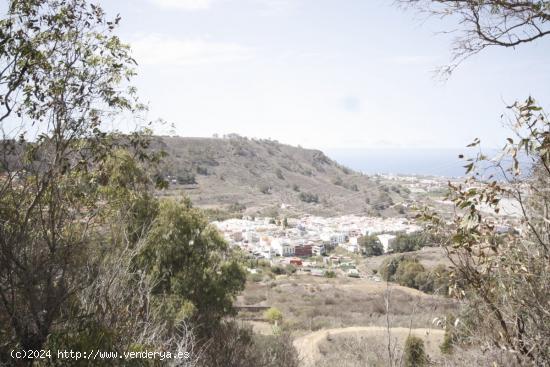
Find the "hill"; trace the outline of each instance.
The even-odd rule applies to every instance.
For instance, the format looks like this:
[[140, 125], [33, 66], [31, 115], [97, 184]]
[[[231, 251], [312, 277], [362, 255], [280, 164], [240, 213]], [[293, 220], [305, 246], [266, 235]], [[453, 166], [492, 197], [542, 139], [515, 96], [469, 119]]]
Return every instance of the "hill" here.
[[157, 144], [168, 153], [163, 171], [170, 183], [169, 196], [184, 193], [190, 197], [196, 206], [213, 209], [221, 212], [276, 216], [283, 213], [290, 215], [308, 213], [320, 215], [355, 214], [374, 215], [394, 215], [399, 212], [403, 215], [403, 209], [400, 204], [408, 195], [404, 187], [383, 185], [377, 179], [354, 171], [337, 163], [320, 151], [287, 145], [271, 140], [250, 139], [233, 134], [221, 138], [157, 137]]

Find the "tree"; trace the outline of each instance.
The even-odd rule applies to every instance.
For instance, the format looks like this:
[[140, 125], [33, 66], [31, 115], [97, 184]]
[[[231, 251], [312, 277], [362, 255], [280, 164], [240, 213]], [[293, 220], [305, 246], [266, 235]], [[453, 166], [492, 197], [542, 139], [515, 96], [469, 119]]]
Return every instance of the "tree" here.
[[[548, 311], [550, 284], [550, 246], [548, 242], [550, 196], [547, 191], [550, 181], [550, 143], [548, 139], [550, 127], [547, 119], [531, 98], [524, 103], [511, 106], [514, 112], [519, 140], [509, 139], [502, 153], [512, 164], [504, 160], [491, 163], [503, 174], [504, 183], [493, 179], [488, 182], [477, 179], [476, 164], [481, 163], [486, 166], [490, 159], [482, 155], [473, 159], [468, 167], [472, 174], [463, 185], [450, 185], [449, 199], [453, 201], [458, 210], [452, 226], [443, 226], [443, 221], [435, 212], [428, 210], [423, 214], [436, 231], [446, 232], [450, 241], [442, 244], [450, 247], [448, 256], [455, 269], [455, 279], [463, 280], [453, 285], [456, 297], [465, 297], [475, 308], [475, 312], [469, 314], [474, 331], [474, 337], [489, 341], [500, 348], [515, 351], [514, 355], [521, 363], [538, 365], [549, 358], [550, 318]], [[501, 199], [511, 200], [520, 210], [522, 223], [519, 231], [499, 231], [495, 223], [501, 208]], [[535, 168], [527, 179], [521, 173], [522, 164], [516, 156], [522, 149]], [[489, 212], [482, 210], [483, 205], [491, 208]], [[522, 127], [526, 127], [526, 135], [521, 135]]]
[[[7, 14], [0, 22], [0, 121], [3, 133], [0, 158], [3, 172], [0, 185], [0, 320], [5, 338], [25, 349], [41, 349], [55, 325], [63, 325], [71, 316], [69, 309], [75, 294], [85, 286], [88, 274], [84, 271], [90, 263], [88, 256], [96, 228], [102, 223], [112, 198], [103, 195], [102, 189], [105, 185], [104, 163], [115, 145], [133, 147], [135, 155], [145, 160], [146, 156], [141, 148], [146, 144], [139, 134], [119, 139], [100, 130], [104, 120], [122, 112], [136, 112], [141, 108], [134, 98], [134, 90], [126, 87], [126, 82], [133, 74], [134, 61], [130, 56], [129, 49], [113, 32], [120, 19], [108, 20], [100, 7], [89, 4], [84, 0], [59, 1], [51, 0], [20, 0], [8, 2]], [[25, 139], [28, 135], [35, 137], [32, 142]]]
[[[140, 269], [135, 269], [134, 260], [144, 243], [143, 239], [157, 214], [158, 206], [152, 191], [166, 186], [158, 172], [157, 164], [164, 153], [150, 151], [150, 130], [140, 128], [129, 134], [101, 130], [105, 123], [120, 113], [139, 119], [143, 108], [135, 98], [135, 89], [126, 84], [134, 74], [129, 48], [113, 33], [121, 18], [108, 20], [100, 7], [83, 0], [9, 0], [6, 16], [0, 22], [0, 121], [3, 134], [0, 146], [0, 364], [33, 365], [35, 359], [13, 360], [8, 352], [12, 349], [41, 350], [114, 350], [120, 353], [145, 347], [192, 352], [194, 344], [192, 333], [181, 323], [176, 333], [171, 333], [150, 302], [153, 285]], [[102, 361], [96, 365], [108, 365]]]
[[288, 218], [286, 217], [284, 217], [282, 224], [283, 229], [285, 229], [289, 227], [288, 220]]
[[360, 240], [360, 246], [363, 247], [366, 256], [379, 256], [384, 253], [384, 249], [377, 236], [373, 235], [366, 235], [362, 237], [361, 236]]
[[453, 46], [451, 64], [441, 70], [445, 73], [450, 73], [467, 58], [491, 46], [508, 47], [514, 47], [537, 40], [550, 34], [550, 1], [544, 0], [527, 0], [523, 1], [507, 0], [486, 0], [482, 1], [474, 0], [399, 0], [400, 3], [406, 6], [415, 8], [438, 17], [454, 17], [459, 25], [457, 31], [459, 35], [455, 40]]
[[186, 319], [194, 321], [198, 326], [198, 331], [207, 335], [213, 332], [215, 327], [221, 318], [232, 313], [235, 294], [243, 290], [246, 279], [246, 273], [216, 229], [210, 226], [200, 210], [193, 208], [189, 200], [185, 199], [179, 202], [172, 200], [161, 200], [158, 214], [153, 222], [145, 240], [145, 244], [136, 258], [136, 267], [145, 271], [155, 285], [153, 289], [154, 303], [163, 309], [167, 318], [175, 326]]

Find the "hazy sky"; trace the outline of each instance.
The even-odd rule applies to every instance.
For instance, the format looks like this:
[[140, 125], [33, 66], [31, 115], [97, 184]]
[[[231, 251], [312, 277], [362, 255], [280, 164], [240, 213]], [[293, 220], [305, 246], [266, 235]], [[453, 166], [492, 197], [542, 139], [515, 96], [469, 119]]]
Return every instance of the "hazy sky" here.
[[175, 125], [177, 134], [187, 136], [209, 136], [234, 132], [244, 136], [276, 139], [285, 143], [315, 148], [442, 147], [461, 147], [480, 136], [485, 146], [499, 146], [507, 132], [500, 119], [506, 105], [531, 94], [550, 106], [550, 40], [545, 40], [513, 50], [491, 49], [465, 62], [445, 84], [433, 77], [432, 70], [449, 61], [451, 37], [435, 33], [455, 27], [451, 21], [430, 20], [426, 22], [413, 12], [396, 8], [391, 0], [102, 0], [102, 4], [109, 14], [121, 13], [121, 38], [132, 44], [139, 67], [139, 75], [135, 81], [143, 100], [150, 105], [149, 119], [162, 118]]

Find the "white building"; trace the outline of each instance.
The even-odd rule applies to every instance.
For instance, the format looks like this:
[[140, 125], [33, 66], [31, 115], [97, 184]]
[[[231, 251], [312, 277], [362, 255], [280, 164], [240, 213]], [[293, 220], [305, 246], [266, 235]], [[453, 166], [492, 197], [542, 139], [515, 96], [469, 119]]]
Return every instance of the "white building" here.
[[380, 234], [382, 235], [378, 235], [377, 237], [382, 245], [385, 253], [389, 251], [390, 249], [391, 244], [392, 244], [396, 237], [395, 235], [387, 234]]
[[347, 238], [346, 234], [341, 232], [324, 232], [320, 234], [320, 238], [323, 242], [332, 245], [330, 246], [335, 246], [340, 244], [344, 244], [346, 242]]
[[259, 241], [259, 237], [257, 233], [256, 232], [248, 231], [249, 232], [245, 232], [243, 237], [246, 242], [251, 243], [256, 243]]
[[321, 256], [326, 254], [326, 248], [324, 244], [320, 244], [312, 246], [312, 254], [317, 256]]
[[276, 255], [281, 256], [293, 256], [294, 254], [294, 246], [291, 244], [286, 239], [282, 239], [276, 238], [271, 241], [271, 248]]
[[354, 253], [359, 253], [359, 245], [358, 247], [357, 243], [353, 244], [352, 243], [348, 243], [343, 246], [347, 251]]

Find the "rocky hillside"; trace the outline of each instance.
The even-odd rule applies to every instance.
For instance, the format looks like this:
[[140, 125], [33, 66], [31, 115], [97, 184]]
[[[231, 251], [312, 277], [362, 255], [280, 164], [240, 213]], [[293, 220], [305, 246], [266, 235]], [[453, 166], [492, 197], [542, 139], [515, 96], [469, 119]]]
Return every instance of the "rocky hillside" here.
[[290, 215], [307, 213], [325, 215], [349, 214], [392, 215], [398, 212], [404, 213], [401, 204], [407, 196], [406, 190], [398, 186], [383, 186], [374, 178], [355, 172], [330, 159], [322, 151], [307, 149], [281, 144], [275, 141], [252, 139], [233, 135], [223, 138], [201, 138], [159, 137], [158, 143], [168, 154], [163, 172], [171, 183], [167, 195], [179, 195], [183, 192], [190, 197], [196, 206], [208, 208], [215, 208], [223, 212], [273, 215]]

